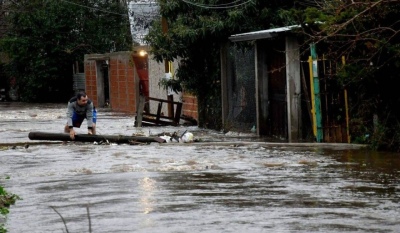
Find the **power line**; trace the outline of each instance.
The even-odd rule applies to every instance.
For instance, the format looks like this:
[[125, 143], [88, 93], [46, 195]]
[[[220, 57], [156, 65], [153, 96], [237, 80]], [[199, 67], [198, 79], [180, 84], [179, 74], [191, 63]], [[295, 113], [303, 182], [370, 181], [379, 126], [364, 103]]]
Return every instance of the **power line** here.
[[180, 0], [188, 4], [208, 9], [227, 9], [236, 7], [241, 6], [248, 3], [252, 2], [254, 0], [248, 0], [244, 2], [241, 2], [244, 0], [236, 0], [230, 3], [222, 4], [214, 4], [216, 5], [209, 4], [205, 4], [195, 3], [188, 0]]
[[[192, 2], [190, 3], [195, 4], [199, 6], [215, 7], [231, 6], [233, 6], [238, 3], [242, 2], [242, 0], [236, 0], [234, 1], [229, 3], [217, 4], [208, 4], [196, 3]], [[186, 0], [186, 4], [187, 3], [191, 1]]]
[[127, 14], [123, 14], [109, 11], [101, 9], [95, 7], [91, 7], [87, 6], [72, 2], [65, 0], [61, 0], [61, 1], [71, 4], [86, 8], [99, 11], [111, 14], [124, 16], [128, 16]]
[[[60, 0], [62, 1], [71, 4], [89, 9], [95, 10], [99, 11], [116, 15], [124, 16], [128, 16], [132, 17], [134, 12], [133, 8], [129, 7], [128, 8], [128, 14], [123, 14], [109, 11], [94, 7], [91, 7], [83, 5], [65, 0]], [[148, 12], [147, 14], [145, 13], [135, 12], [136, 15], [141, 16], [149, 16], [153, 17], [159, 15], [157, 11], [155, 12]], [[150, 3], [150, 6], [155, 4], [152, 2], [148, 3], [133, 3], [133, 5], [149, 5]]]

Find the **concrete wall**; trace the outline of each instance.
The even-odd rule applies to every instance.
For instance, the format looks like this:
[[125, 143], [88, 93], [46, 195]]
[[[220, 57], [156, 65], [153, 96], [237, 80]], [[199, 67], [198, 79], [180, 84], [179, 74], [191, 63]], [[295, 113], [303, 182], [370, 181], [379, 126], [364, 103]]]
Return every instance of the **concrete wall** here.
[[[160, 79], [165, 77], [165, 63], [157, 63], [151, 56], [149, 59], [149, 82], [150, 96], [156, 98], [163, 99], [167, 99], [168, 91], [159, 86]], [[197, 98], [191, 94], [185, 93], [178, 93], [172, 92], [174, 102], [183, 102], [182, 109], [182, 115], [188, 116], [198, 120], [198, 111]], [[176, 60], [172, 64], [172, 74], [174, 75], [177, 68], [178, 68], [179, 64]], [[157, 112], [157, 106], [154, 101], [154, 103], [150, 103], [150, 110], [152, 113]], [[165, 114], [168, 112], [166, 103], [164, 104], [162, 110]]]
[[[149, 66], [149, 89], [150, 97], [151, 97], [168, 100], [168, 92], [163, 87], [159, 85], [160, 80], [166, 76], [165, 73], [165, 64], [163, 63], [159, 63], [154, 60], [150, 55], [148, 62]], [[157, 112], [158, 103], [156, 102], [150, 102], [150, 112], [155, 113]], [[173, 92], [173, 100], [176, 102], [181, 102], [182, 100], [181, 93], [177, 94], [178, 93]], [[162, 113], [163, 111], [166, 116], [168, 112], [168, 109], [167, 104], [164, 104], [162, 108]], [[178, 62], [174, 61], [176, 62], [173, 62], [173, 68], [172, 72], [176, 71], [175, 70], [178, 66]]]

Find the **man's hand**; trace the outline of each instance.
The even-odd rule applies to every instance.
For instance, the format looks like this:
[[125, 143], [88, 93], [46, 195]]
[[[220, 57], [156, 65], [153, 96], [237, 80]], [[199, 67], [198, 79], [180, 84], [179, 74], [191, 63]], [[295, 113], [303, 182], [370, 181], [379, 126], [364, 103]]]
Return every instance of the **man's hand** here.
[[75, 138], [75, 133], [74, 129], [70, 129], [70, 133], [69, 131], [70, 135], [70, 137], [73, 141]]
[[93, 133], [92, 129], [88, 129], [88, 134], [90, 135], [94, 134]]

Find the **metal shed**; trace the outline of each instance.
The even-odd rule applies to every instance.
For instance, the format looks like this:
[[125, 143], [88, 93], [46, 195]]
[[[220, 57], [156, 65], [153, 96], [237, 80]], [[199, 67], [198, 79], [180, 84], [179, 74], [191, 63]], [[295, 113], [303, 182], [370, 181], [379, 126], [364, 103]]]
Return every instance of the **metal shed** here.
[[[222, 112], [223, 124], [235, 127], [239, 126], [244, 130], [251, 130], [260, 136], [266, 136], [290, 142], [300, 141], [301, 137], [301, 104], [300, 99], [301, 91], [299, 43], [296, 37], [290, 32], [299, 26], [284, 27], [240, 34], [229, 36], [231, 43], [223, 47], [221, 55]], [[246, 43], [250, 42], [254, 45], [240, 51], [236, 46], [242, 42]], [[245, 116], [240, 118], [240, 114]]]

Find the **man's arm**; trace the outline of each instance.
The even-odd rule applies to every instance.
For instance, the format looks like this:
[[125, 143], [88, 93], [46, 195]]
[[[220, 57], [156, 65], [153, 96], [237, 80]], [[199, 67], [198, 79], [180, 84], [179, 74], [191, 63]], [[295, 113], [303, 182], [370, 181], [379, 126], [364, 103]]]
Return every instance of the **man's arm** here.
[[90, 129], [91, 131], [93, 124], [93, 111], [94, 105], [93, 107], [93, 102], [91, 102], [91, 103], [87, 105], [87, 110], [86, 114], [88, 129]]
[[75, 132], [73, 128], [73, 122], [72, 118], [74, 113], [74, 103], [68, 102], [67, 111], [67, 126], [69, 129], [69, 130], [70, 137], [73, 141], [75, 137]]
[[73, 128], [73, 123], [72, 119], [74, 112], [73, 103], [69, 102], [67, 108], [67, 123], [70, 129]]

